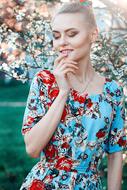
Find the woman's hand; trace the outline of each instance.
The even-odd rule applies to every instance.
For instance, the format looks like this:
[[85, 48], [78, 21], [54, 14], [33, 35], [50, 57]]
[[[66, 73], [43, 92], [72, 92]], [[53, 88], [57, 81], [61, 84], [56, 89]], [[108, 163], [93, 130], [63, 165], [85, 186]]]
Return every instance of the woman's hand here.
[[70, 88], [69, 82], [68, 80], [67, 73], [72, 72], [74, 74], [76, 73], [76, 69], [77, 69], [79, 68], [75, 65], [78, 63], [71, 60], [67, 60], [67, 55], [61, 55], [55, 60], [54, 64], [54, 68], [53, 73], [54, 74], [60, 90], [62, 91], [69, 92]]

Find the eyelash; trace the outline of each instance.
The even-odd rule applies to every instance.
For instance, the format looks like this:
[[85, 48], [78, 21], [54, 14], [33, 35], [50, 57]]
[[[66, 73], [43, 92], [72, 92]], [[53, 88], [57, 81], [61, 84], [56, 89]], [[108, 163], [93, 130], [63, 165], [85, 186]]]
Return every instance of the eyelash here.
[[[74, 33], [71, 35], [69, 35], [69, 37], [73, 37], [78, 33]], [[54, 40], [55, 39], [58, 39], [60, 37], [56, 37], [53, 35]]]

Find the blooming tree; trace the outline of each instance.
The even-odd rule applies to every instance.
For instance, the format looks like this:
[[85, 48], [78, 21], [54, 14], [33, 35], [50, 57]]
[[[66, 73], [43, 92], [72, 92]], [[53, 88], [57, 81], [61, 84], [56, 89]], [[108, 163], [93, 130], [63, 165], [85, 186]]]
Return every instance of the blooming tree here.
[[[55, 53], [52, 49], [52, 36], [50, 24], [51, 15], [48, 12], [45, 1], [21, 0], [2, 0], [0, 9], [1, 13], [0, 22], [1, 26], [0, 27], [0, 70], [4, 71], [7, 74], [19, 80], [25, 81], [32, 77], [30, 74], [32, 70], [36, 72], [39, 69], [45, 68], [52, 69], [53, 61], [55, 57]], [[126, 65], [127, 61], [127, 57], [126, 53], [127, 47], [127, 36], [120, 27], [120, 30], [116, 31], [112, 29], [111, 31], [101, 33], [96, 43], [91, 50], [93, 51], [92, 56], [93, 64], [96, 70], [103, 73], [111, 78], [114, 78], [122, 81], [125, 86], [127, 83], [127, 69]], [[126, 26], [127, 26], [125, 15], [119, 6], [115, 6], [116, 8], [115, 10], [113, 9], [114, 14], [116, 14], [116, 20], [119, 16]], [[110, 5], [114, 5], [108, 0], [101, 1], [106, 5], [107, 9], [112, 10]]]
[[1, 25], [0, 28], [0, 70], [4, 71], [7, 74], [19, 80], [25, 81], [29, 79], [30, 73], [30, 69], [32, 68], [36, 69], [40, 68], [49, 67], [46, 63], [50, 60], [51, 61], [53, 53], [52, 50], [51, 34], [50, 21], [49, 15], [44, 15], [40, 14], [43, 13], [45, 6], [42, 2], [41, 6], [33, 1], [21, 0], [13, 1], [3, 0], [2, 3], [1, 10], [2, 14], [0, 20]]

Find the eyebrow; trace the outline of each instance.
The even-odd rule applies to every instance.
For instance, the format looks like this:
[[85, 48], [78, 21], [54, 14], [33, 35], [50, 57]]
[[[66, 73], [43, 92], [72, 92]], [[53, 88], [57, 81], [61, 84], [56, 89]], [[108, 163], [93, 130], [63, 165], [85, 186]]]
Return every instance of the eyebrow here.
[[[70, 29], [66, 29], [65, 32], [67, 32], [71, 30], [76, 30], [76, 28], [68, 28]], [[59, 33], [59, 31], [53, 30], [53, 32]]]

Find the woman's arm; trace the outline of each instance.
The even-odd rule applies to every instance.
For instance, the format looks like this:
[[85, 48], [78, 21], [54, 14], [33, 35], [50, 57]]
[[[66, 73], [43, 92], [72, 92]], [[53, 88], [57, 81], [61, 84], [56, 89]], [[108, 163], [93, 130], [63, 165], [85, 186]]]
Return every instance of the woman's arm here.
[[[68, 79], [66, 75], [69, 72], [76, 73], [76, 69], [78, 69], [79, 68], [75, 65], [78, 63], [70, 60], [66, 60], [67, 54], [63, 54], [65, 55], [59, 55], [59, 56], [54, 62], [53, 74], [54, 74], [59, 87], [59, 93], [55, 100], [53, 102], [51, 106], [47, 112], [42, 118], [39, 122], [34, 125], [29, 132], [25, 133], [24, 140], [25, 140], [26, 148], [27, 153], [32, 157], [39, 157], [40, 153], [44, 148], [47, 144], [51, 138], [57, 127], [61, 119], [64, 109], [67, 98], [70, 91], [70, 87]], [[33, 93], [38, 97], [33, 97], [35, 98], [39, 98], [40, 94], [39, 93], [38, 85], [37, 84], [36, 90], [37, 91]], [[34, 81], [31, 89], [35, 87], [37, 80], [34, 84]]]
[[121, 190], [122, 173], [122, 152], [117, 152], [109, 154], [108, 155], [108, 190]]
[[26, 146], [26, 150], [29, 155], [34, 158], [35, 158], [39, 157], [40, 153], [49, 141], [53, 134], [56, 129], [57, 126], [60, 121], [65, 105], [67, 99], [68, 93], [69, 92], [61, 91], [61, 89], [58, 95], [52, 104], [50, 108], [40, 121], [36, 124], [34, 126], [30, 131], [25, 134], [24, 138]]

